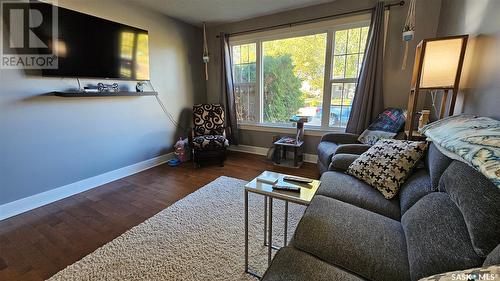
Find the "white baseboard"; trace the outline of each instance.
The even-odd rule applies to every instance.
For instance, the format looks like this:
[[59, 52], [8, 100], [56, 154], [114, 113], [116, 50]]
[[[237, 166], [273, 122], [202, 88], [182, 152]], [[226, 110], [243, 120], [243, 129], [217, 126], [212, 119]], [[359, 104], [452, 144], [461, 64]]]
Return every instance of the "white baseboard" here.
[[[242, 152], [254, 154], [258, 155], [262, 155], [266, 156], [269, 148], [253, 146], [245, 145], [238, 145], [236, 146], [231, 146], [230, 145], [229, 150]], [[305, 153], [303, 154], [304, 160], [304, 162], [312, 163], [316, 164], [318, 159], [316, 154], [309, 154]]]
[[169, 153], [121, 168], [73, 183], [50, 190], [24, 198], [15, 201], [0, 205], [0, 220], [2, 220], [42, 206], [59, 200], [91, 189], [102, 185], [128, 176], [156, 166], [164, 163], [173, 158], [173, 153]]

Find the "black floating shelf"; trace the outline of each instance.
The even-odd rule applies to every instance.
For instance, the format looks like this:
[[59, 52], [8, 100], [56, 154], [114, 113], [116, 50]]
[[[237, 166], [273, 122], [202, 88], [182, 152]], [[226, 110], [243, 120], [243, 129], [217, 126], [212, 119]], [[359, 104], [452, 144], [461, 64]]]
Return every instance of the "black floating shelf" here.
[[105, 97], [126, 96], [130, 97], [139, 96], [156, 96], [159, 94], [156, 92], [131, 92], [127, 91], [111, 92], [98, 92], [94, 93], [78, 92], [61, 92], [56, 91], [49, 93], [50, 94], [61, 97]]

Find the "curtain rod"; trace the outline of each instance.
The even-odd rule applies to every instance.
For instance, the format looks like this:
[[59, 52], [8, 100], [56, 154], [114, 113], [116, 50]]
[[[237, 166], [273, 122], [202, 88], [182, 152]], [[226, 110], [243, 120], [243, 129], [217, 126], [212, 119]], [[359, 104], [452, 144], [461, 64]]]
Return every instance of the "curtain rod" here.
[[[228, 36], [234, 36], [263, 31], [276, 29], [284, 27], [291, 27], [296, 25], [314, 22], [320, 21], [332, 18], [339, 17], [351, 14], [355, 14], [372, 11], [374, 8], [368, 8], [346, 12], [327, 16], [325, 16], [309, 19], [297, 21], [284, 24], [280, 24], [272, 26], [265, 27], [248, 30], [236, 32], [228, 34]], [[391, 8], [389, 7], [398, 6], [404, 6], [405, 1], [400, 1], [398, 2], [392, 3], [385, 5], [386, 10]], [[219, 39], [219, 34], [215, 36]]]

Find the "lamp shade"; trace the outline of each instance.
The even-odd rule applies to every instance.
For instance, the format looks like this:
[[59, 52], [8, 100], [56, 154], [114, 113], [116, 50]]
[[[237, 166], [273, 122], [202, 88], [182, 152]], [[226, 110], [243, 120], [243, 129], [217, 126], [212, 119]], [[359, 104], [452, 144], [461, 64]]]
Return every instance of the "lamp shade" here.
[[465, 45], [464, 38], [452, 38], [450, 39], [444, 39], [429, 41], [426, 44], [422, 67], [422, 72], [420, 82], [420, 88], [453, 88], [458, 70], [463, 44]]

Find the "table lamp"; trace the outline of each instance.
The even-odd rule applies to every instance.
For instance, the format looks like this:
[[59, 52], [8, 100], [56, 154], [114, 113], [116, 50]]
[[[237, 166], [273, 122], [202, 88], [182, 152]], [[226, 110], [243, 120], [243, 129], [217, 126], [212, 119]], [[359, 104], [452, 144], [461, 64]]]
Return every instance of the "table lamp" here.
[[439, 119], [443, 118], [445, 113], [449, 90], [453, 91], [448, 112], [449, 116], [453, 115], [464, 58], [468, 35], [455, 36], [427, 39], [422, 40], [416, 47], [415, 59], [411, 83], [411, 87], [408, 104], [408, 116], [405, 129], [407, 138], [411, 139], [414, 134], [413, 130], [418, 99], [419, 90], [443, 90], [439, 115]]

